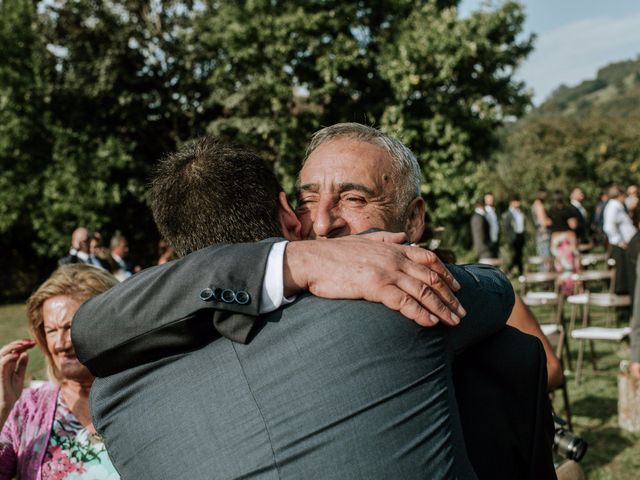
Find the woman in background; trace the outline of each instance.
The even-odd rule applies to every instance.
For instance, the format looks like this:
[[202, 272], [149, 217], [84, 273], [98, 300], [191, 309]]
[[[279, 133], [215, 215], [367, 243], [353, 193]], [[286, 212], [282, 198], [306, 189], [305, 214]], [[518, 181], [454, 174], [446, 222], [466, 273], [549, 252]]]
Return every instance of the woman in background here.
[[570, 207], [563, 192], [559, 191], [554, 191], [552, 199], [552, 205], [548, 212], [548, 215], [551, 221], [550, 229], [551, 233], [551, 253], [554, 257], [555, 270], [561, 274], [561, 284], [562, 290], [565, 295], [569, 295], [573, 293], [573, 282], [570, 277], [574, 273], [578, 271], [578, 262], [577, 239], [575, 231], [578, 225], [578, 220], [576, 216], [576, 210]]
[[[30, 339], [16, 340], [0, 348], [0, 365], [2, 378], [0, 388], [0, 479], [41, 480], [118, 480], [119, 477], [109, 459], [103, 442], [93, 427], [89, 409], [89, 393], [94, 377], [77, 359], [70, 338], [71, 321], [76, 311], [85, 300], [107, 290], [117, 283], [116, 279], [103, 269], [83, 264], [70, 264], [58, 268], [27, 301], [27, 316], [29, 330], [35, 341]], [[29, 349], [37, 345], [45, 356], [50, 381], [36, 388], [23, 389]]]
[[550, 233], [549, 229], [551, 221], [547, 214], [545, 204], [547, 196], [546, 190], [541, 190], [536, 193], [534, 202], [532, 203], [531, 210], [536, 232], [536, 254], [543, 260], [542, 267], [542, 271], [550, 271], [552, 263], [550, 249]]

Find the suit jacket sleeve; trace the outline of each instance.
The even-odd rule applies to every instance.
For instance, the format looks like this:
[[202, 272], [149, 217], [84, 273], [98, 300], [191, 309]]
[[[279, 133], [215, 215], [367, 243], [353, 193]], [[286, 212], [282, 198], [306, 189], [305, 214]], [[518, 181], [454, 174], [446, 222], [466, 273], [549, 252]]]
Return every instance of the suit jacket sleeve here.
[[[76, 354], [95, 376], [106, 376], [169, 355], [196, 349], [222, 335], [236, 342], [246, 342], [258, 313], [263, 279], [269, 252], [274, 242], [281, 239], [271, 239], [252, 244], [215, 245], [195, 252], [181, 259], [142, 271], [104, 293], [90, 299], [81, 306], [72, 322], [72, 339]], [[201, 294], [206, 289], [227, 289], [248, 294], [248, 302], [243, 304], [233, 301], [228, 303], [212, 298], [203, 301]]]
[[499, 269], [486, 265], [475, 264], [462, 266], [452, 265], [446, 265], [461, 285], [461, 289], [457, 292], [457, 296], [467, 313], [458, 326], [451, 328], [451, 341], [455, 353], [460, 353], [468, 347], [492, 335], [504, 327], [511, 313], [515, 299], [515, 294], [512, 286], [508, 279]]

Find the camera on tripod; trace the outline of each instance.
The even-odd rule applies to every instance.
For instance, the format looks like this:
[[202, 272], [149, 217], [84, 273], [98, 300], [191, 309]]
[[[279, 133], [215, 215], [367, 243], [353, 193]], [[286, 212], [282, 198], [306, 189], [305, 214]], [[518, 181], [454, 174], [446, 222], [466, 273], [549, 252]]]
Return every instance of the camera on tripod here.
[[555, 431], [553, 449], [556, 454], [564, 458], [578, 462], [585, 456], [589, 444], [583, 439], [566, 428], [566, 422], [561, 418], [553, 414], [553, 416]]

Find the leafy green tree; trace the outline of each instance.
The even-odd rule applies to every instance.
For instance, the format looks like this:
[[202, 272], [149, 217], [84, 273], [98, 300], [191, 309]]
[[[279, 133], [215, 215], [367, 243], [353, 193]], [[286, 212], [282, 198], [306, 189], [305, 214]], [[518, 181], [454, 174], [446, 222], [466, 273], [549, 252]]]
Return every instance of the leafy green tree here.
[[[457, 18], [457, 0], [377, 0], [350, 2], [315, 0], [173, 1], [169, 0], [53, 1], [0, 0], [0, 227], [2, 245], [19, 246], [23, 265], [34, 259], [55, 259], [67, 250], [71, 230], [80, 224], [108, 235], [119, 229], [133, 241], [133, 249], [153, 257], [156, 233], [145, 202], [144, 189], [154, 161], [180, 143], [208, 131], [254, 147], [269, 159], [290, 194], [310, 135], [321, 126], [349, 120], [373, 124], [401, 137], [418, 155], [427, 179], [424, 190], [438, 222], [463, 223], [477, 182], [476, 164], [485, 161], [495, 146], [495, 130], [507, 117], [519, 115], [529, 99], [522, 84], [512, 80], [513, 69], [531, 49], [531, 39], [519, 40], [523, 18], [521, 6], [510, 1], [463, 19]], [[48, 270], [56, 263], [50, 260], [43, 264]]]
[[385, 128], [399, 133], [418, 155], [425, 177], [422, 189], [436, 221], [454, 226], [451, 238], [456, 241], [458, 230], [465, 236], [469, 213], [472, 209], [477, 183], [478, 165], [487, 162], [498, 144], [497, 131], [506, 119], [520, 116], [531, 101], [523, 84], [513, 79], [515, 69], [532, 48], [532, 37], [519, 40], [524, 17], [521, 5], [508, 1], [497, 10], [477, 12], [464, 20], [458, 19], [455, 8], [440, 9], [434, 3], [427, 3], [415, 8], [402, 24], [399, 36], [384, 49], [380, 67], [383, 77], [389, 80], [394, 96], [385, 109], [382, 122]]
[[207, 130], [253, 145], [273, 161], [287, 188], [291, 189], [310, 134], [321, 126], [343, 121], [356, 121], [378, 125], [404, 139], [419, 156], [428, 180], [424, 188], [438, 220], [460, 224], [463, 212], [471, 205], [468, 193], [475, 188], [475, 162], [486, 159], [496, 145], [494, 130], [509, 116], [521, 114], [529, 99], [522, 84], [512, 80], [513, 70], [531, 49], [531, 39], [517, 40], [524, 19], [521, 7], [511, 1], [492, 11], [479, 12], [464, 20], [457, 18], [456, 2], [373, 1], [367, 2], [253, 0], [240, 2], [206, 2], [186, 43], [193, 45], [193, 61], [208, 80], [212, 92], [206, 105], [218, 114]]
[[28, 288], [37, 274], [37, 258], [31, 249], [28, 240], [36, 235], [31, 221], [33, 201], [42, 189], [42, 181], [38, 174], [46, 165], [51, 154], [51, 142], [49, 132], [49, 119], [45, 112], [48, 108], [49, 92], [46, 80], [52, 66], [47, 61], [46, 45], [37, 28], [37, 13], [34, 3], [28, 0], [0, 0], [0, 92], [0, 247], [3, 253], [0, 257], [0, 293], [15, 295]]
[[518, 123], [507, 134], [504, 148], [499, 155], [493, 171], [485, 168], [481, 173], [481, 185], [492, 189], [498, 196], [505, 198], [509, 193], [518, 192], [526, 199], [532, 199], [537, 190], [543, 188], [550, 190], [560, 189], [569, 194], [571, 188], [579, 186], [585, 191], [587, 206], [592, 207], [598, 200], [598, 193], [612, 183], [624, 185], [640, 181], [640, 145], [637, 140], [637, 127], [640, 117], [626, 118], [594, 114], [587, 117], [552, 115], [535, 116]]

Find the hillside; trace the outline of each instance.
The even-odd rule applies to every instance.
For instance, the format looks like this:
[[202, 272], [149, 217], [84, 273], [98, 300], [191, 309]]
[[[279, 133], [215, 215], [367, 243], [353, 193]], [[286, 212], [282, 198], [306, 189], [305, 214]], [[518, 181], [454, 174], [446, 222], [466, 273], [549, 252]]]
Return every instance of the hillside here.
[[573, 87], [563, 85], [556, 89], [542, 105], [532, 111], [530, 115], [577, 115], [581, 116], [595, 113], [607, 116], [619, 116], [626, 117], [640, 114], [640, 56], [635, 60], [623, 61], [609, 64], [598, 71], [595, 79], [586, 80]]

